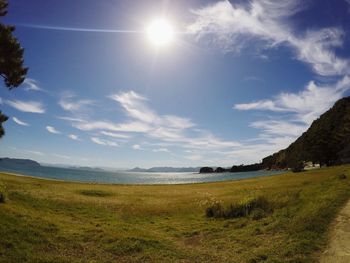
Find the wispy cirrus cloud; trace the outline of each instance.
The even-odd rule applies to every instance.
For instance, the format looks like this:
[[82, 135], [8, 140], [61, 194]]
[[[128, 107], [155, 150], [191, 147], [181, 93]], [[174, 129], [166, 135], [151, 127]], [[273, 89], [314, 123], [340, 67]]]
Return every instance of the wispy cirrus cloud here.
[[19, 125], [24, 126], [29, 126], [29, 124], [23, 121], [22, 121], [16, 117], [12, 117], [12, 120]]
[[53, 153], [52, 155], [61, 159], [71, 160], [70, 159], [72, 158], [70, 156], [59, 154]]
[[131, 138], [131, 136], [126, 134], [115, 133], [113, 132], [101, 131], [101, 134], [104, 135], [115, 138], [120, 139], [127, 139]]
[[346, 74], [350, 72], [349, 67], [349, 60], [340, 58], [334, 54], [333, 49], [343, 45], [343, 37], [344, 33], [342, 29], [334, 27], [330, 27], [316, 30], [309, 29], [304, 32], [296, 34], [296, 31], [290, 22], [290, 18], [305, 7], [305, 1], [295, 0], [283, 0], [279, 1], [267, 0], [253, 0], [244, 5], [233, 4], [228, 1], [222, 1], [191, 11], [195, 16], [195, 21], [187, 26], [188, 32], [196, 35], [198, 40], [208, 41], [214, 45], [218, 45], [227, 52], [238, 52], [255, 42], [259, 44], [258, 49], [270, 49], [282, 45], [292, 48], [295, 52], [297, 59], [310, 65], [317, 74], [326, 76]]
[[73, 134], [69, 134], [68, 137], [69, 138], [73, 140], [80, 141], [81, 140], [77, 135]]
[[134, 144], [133, 146], [132, 144], [132, 149], [137, 150], [142, 150], [142, 147], [138, 144]]
[[23, 150], [31, 154], [37, 155], [40, 156], [44, 156], [44, 153], [39, 151], [33, 150]]
[[189, 119], [176, 116], [172, 115], [160, 115], [155, 112], [145, 103], [148, 99], [133, 91], [128, 91], [130, 92], [125, 92], [117, 94], [110, 96], [111, 99], [119, 102], [121, 106], [125, 109], [126, 113], [132, 118], [142, 122], [160, 126], [165, 126], [182, 129], [188, 129], [196, 125]]
[[13, 100], [8, 100], [4, 102], [6, 103], [6, 104], [18, 110], [23, 112], [36, 113], [42, 114], [45, 113], [45, 109], [41, 102], [31, 101]]
[[252, 122], [249, 126], [262, 130], [258, 139], [264, 140], [266, 144], [260, 144], [256, 147], [263, 149], [275, 149], [275, 146], [286, 147], [291, 143], [307, 129], [313, 121], [326, 111], [338, 100], [343, 97], [346, 92], [350, 90], [350, 76], [345, 76], [334, 84], [329, 84], [319, 85], [312, 81], [308, 83], [304, 90], [296, 93], [288, 93], [284, 92], [270, 99], [241, 104], [234, 105], [234, 109], [245, 111], [249, 110], [262, 111], [270, 111], [278, 114], [273, 119], [264, 119]]
[[64, 98], [66, 99], [61, 99], [59, 102], [59, 104], [62, 108], [63, 109], [67, 111], [74, 112], [82, 111], [82, 110], [86, 109], [86, 107], [94, 104], [94, 101], [90, 100], [76, 100], [69, 98]]
[[169, 153], [170, 151], [166, 148], [158, 148], [156, 149], [151, 150], [154, 152], [164, 152]]
[[117, 142], [112, 141], [103, 139], [96, 137], [92, 137], [90, 138], [92, 142], [99, 145], [108, 146], [117, 147], [119, 146]]
[[61, 132], [57, 130], [57, 129], [52, 126], [46, 126], [46, 130], [51, 133], [54, 134], [61, 134]]
[[30, 91], [46, 91], [40, 87], [38, 81], [35, 80], [31, 78], [26, 78], [23, 83], [24, 84], [21, 84], [25, 86], [25, 90]]
[[144, 138], [167, 143], [169, 145], [179, 146], [183, 148], [200, 148], [207, 147], [210, 149], [219, 149], [231, 147], [239, 145], [239, 142], [222, 140], [211, 133], [207, 131], [198, 129], [195, 124], [191, 119], [169, 114], [162, 115], [158, 113], [150, 107], [150, 103], [149, 99], [133, 91], [129, 91], [116, 94], [109, 97], [116, 102], [124, 109], [126, 121], [118, 123], [106, 120], [88, 120], [66, 117], [62, 118], [71, 122], [73, 127], [86, 132], [99, 131], [102, 135], [119, 139], [130, 139], [132, 133], [136, 133]]
[[244, 159], [254, 155], [264, 156], [289, 145], [294, 140], [305, 131], [310, 124], [314, 120], [327, 110], [350, 89], [350, 64], [349, 59], [340, 57], [336, 54], [335, 49], [343, 47], [344, 31], [339, 27], [330, 27], [314, 29], [307, 28], [302, 31], [293, 26], [293, 16], [307, 7], [306, 1], [296, 0], [283, 0], [279, 1], [267, 0], [251, 0], [240, 4], [221, 1], [192, 11], [196, 20], [188, 26], [188, 32], [194, 34], [198, 40], [223, 48], [225, 52], [241, 52], [252, 47], [259, 51], [270, 49], [275, 49], [281, 46], [289, 48], [294, 52], [294, 58], [309, 65], [316, 74], [320, 76], [335, 77], [340, 78], [335, 82], [318, 83], [311, 81], [302, 89], [298, 92], [283, 92], [271, 98], [233, 105], [235, 110], [246, 111], [263, 111], [272, 112], [274, 116], [251, 122], [250, 126], [261, 131], [255, 142], [243, 143], [244, 147], [238, 147], [225, 153], [232, 158], [240, 156]]
[[86, 99], [78, 99], [76, 95], [72, 92], [70, 91], [66, 91], [61, 94], [61, 97], [58, 102], [59, 106], [64, 110], [69, 112], [72, 114], [74, 114], [74, 118], [78, 118], [83, 114], [87, 112], [88, 112], [90, 106], [95, 105], [95, 101], [94, 100]]
[[114, 123], [110, 121], [100, 120], [102, 121], [89, 121], [85, 120], [79, 121], [71, 120], [72, 122], [73, 127], [83, 131], [103, 130], [107, 130], [117, 132], [126, 132], [141, 133], [145, 133], [151, 130], [152, 128], [148, 125], [142, 122], [136, 122], [118, 123]]
[[297, 93], [288, 93], [284, 92], [271, 99], [257, 101], [249, 103], [233, 105], [236, 110], [264, 110], [285, 113], [291, 113], [295, 115], [294, 119], [302, 122], [308, 125], [321, 114], [327, 110], [338, 100], [343, 97], [345, 93], [350, 89], [350, 76], [345, 76], [335, 84], [318, 85], [313, 81], [309, 82], [305, 89]]

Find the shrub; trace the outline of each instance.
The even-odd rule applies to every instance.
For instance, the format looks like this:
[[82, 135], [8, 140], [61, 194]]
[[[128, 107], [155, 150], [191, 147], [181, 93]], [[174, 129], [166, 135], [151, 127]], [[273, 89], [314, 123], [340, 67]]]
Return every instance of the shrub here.
[[302, 172], [304, 170], [304, 166], [303, 162], [299, 161], [295, 163], [294, 163], [291, 168], [293, 173]]
[[257, 197], [244, 202], [238, 204], [236, 203], [231, 204], [227, 207], [225, 209], [220, 203], [216, 203], [210, 206], [206, 210], [206, 217], [225, 218], [233, 218], [244, 217], [249, 215], [253, 213], [253, 219], [257, 220], [262, 218], [266, 216], [266, 214], [272, 212], [273, 208], [270, 202], [264, 197]]
[[224, 209], [221, 204], [217, 202], [211, 205], [207, 208], [206, 209], [206, 216], [209, 217], [214, 217], [218, 218], [223, 217], [224, 213]]
[[4, 185], [0, 182], [0, 203], [5, 203], [6, 199], [6, 190]]
[[344, 180], [348, 178], [347, 177], [345, 174], [342, 174], [338, 175], [338, 177], [340, 180]]

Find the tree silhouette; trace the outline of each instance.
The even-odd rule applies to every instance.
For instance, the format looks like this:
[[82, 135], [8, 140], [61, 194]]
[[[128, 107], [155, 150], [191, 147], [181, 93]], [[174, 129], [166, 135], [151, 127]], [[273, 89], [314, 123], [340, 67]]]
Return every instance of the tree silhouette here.
[[[24, 80], [28, 70], [29, 69], [23, 66], [23, 57], [24, 49], [20, 45], [18, 41], [12, 34], [16, 27], [9, 25], [5, 25], [0, 22], [0, 76], [3, 77], [6, 87], [11, 90], [11, 89], [19, 86]], [[7, 0], [0, 0], [0, 17], [7, 15], [7, 10], [8, 4]], [[8, 118], [0, 112], [0, 139], [4, 134], [4, 130], [2, 125]]]

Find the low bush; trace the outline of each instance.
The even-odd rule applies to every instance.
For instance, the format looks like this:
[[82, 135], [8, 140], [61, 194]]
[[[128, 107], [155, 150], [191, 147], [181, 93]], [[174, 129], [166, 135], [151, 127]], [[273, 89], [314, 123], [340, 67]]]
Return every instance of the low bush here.
[[348, 178], [347, 177], [345, 174], [342, 174], [338, 175], [338, 177], [340, 180], [344, 180]]
[[7, 195], [6, 197], [6, 189], [4, 185], [0, 182], [0, 203], [5, 203]]
[[208, 217], [212, 217], [219, 218], [224, 216], [224, 211], [225, 213], [223, 206], [219, 203], [215, 203], [206, 208], [206, 216]]
[[215, 203], [210, 206], [206, 209], [206, 217], [223, 218], [235, 218], [248, 216], [252, 214], [253, 219], [257, 220], [265, 217], [269, 213], [273, 211], [273, 207], [269, 201], [265, 197], [259, 196], [261, 197], [254, 198], [242, 203], [234, 203], [225, 208], [219, 203]]
[[292, 165], [291, 170], [292, 168], [292, 172], [297, 173], [302, 172], [304, 170], [304, 166], [303, 162], [299, 161], [297, 162], [296, 162]]

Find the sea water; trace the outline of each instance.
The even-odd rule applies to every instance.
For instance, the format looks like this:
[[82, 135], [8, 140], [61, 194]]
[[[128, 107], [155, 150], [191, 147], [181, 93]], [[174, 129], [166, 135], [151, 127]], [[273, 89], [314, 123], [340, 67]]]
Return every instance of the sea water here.
[[137, 172], [115, 171], [86, 170], [80, 169], [64, 168], [40, 166], [41, 167], [11, 168], [0, 168], [0, 171], [13, 173], [41, 178], [55, 179], [59, 180], [81, 182], [115, 184], [174, 184], [197, 183], [209, 182], [244, 179], [279, 174], [285, 171], [265, 171], [265, 170], [250, 172], [224, 173], [198, 174], [200, 173], [167, 173], [163, 172], [161, 173]]

